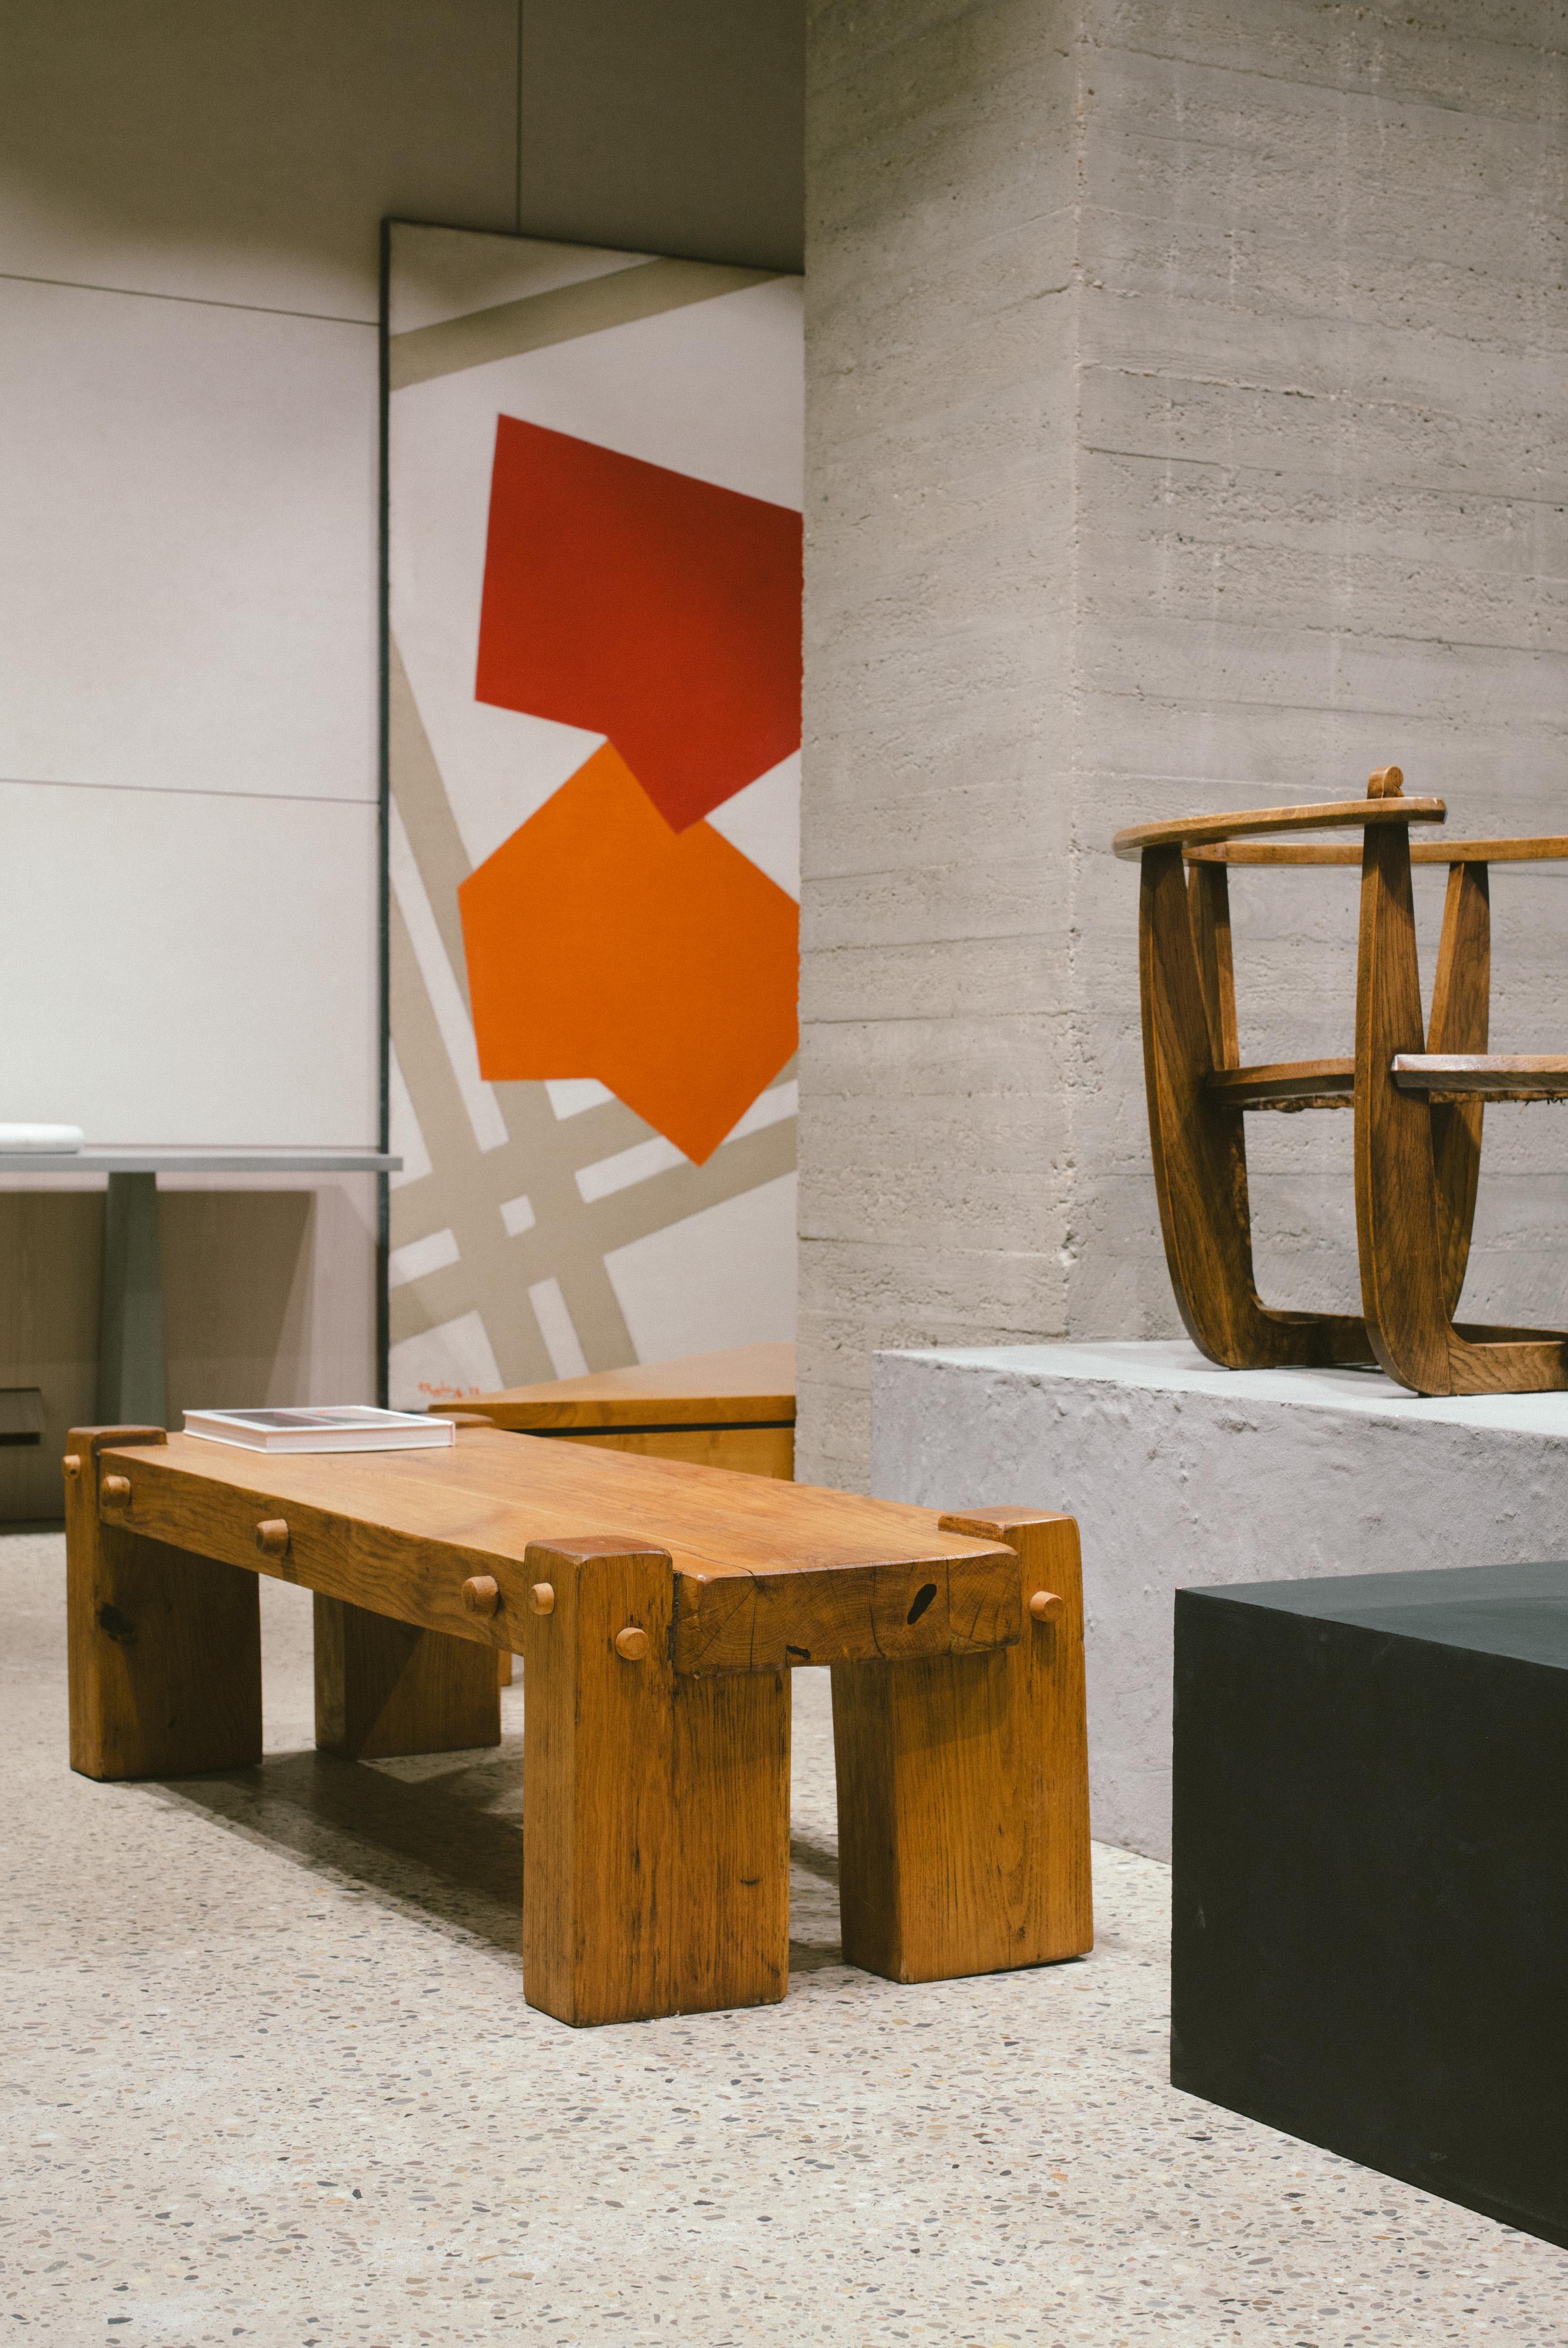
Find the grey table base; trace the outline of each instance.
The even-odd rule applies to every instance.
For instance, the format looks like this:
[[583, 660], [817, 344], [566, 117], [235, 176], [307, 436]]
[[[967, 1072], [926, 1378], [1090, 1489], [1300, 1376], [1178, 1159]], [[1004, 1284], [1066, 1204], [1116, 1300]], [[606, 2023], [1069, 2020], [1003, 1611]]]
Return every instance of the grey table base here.
[[107, 1173], [108, 1186], [104, 1223], [97, 1414], [99, 1424], [167, 1426], [169, 1419], [158, 1180], [159, 1172], [369, 1172], [385, 1174], [401, 1169], [401, 1158], [383, 1152], [299, 1148], [295, 1150], [87, 1150], [67, 1154], [0, 1150], [0, 1171], [31, 1173]]
[[159, 1220], [156, 1172], [128, 1171], [109, 1174], [104, 1220], [97, 1416], [99, 1425], [168, 1426], [168, 1407]]

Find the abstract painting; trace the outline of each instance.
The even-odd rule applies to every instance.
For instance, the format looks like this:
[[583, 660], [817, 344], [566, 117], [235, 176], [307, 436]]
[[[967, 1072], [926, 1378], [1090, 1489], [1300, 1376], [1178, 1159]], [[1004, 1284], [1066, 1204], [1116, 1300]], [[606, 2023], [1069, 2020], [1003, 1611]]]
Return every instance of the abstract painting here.
[[389, 1400], [406, 1408], [516, 1384], [793, 1334], [799, 822], [802, 376], [800, 280], [771, 273], [397, 222], [387, 229], [386, 416], [391, 1146], [405, 1161], [391, 1184]]

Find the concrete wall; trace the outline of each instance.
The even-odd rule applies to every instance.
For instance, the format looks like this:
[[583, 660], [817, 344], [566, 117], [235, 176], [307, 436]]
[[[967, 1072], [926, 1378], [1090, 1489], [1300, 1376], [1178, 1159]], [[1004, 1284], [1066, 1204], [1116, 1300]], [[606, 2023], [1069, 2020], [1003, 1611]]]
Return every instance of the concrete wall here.
[[[1175, 1327], [1147, 1169], [1135, 979], [1136, 873], [1107, 854], [1116, 826], [1186, 810], [1359, 793], [1372, 767], [1397, 759], [1413, 788], [1443, 792], [1460, 830], [1568, 830], [1563, 767], [1563, 388], [1554, 220], [1566, 163], [1560, 25], [1545, 0], [1408, 14], [1123, 0], [986, 0], [977, 6], [817, 7], [808, 51], [808, 535], [802, 1076], [802, 1473], [853, 1485], [867, 1473], [867, 1356], [878, 1345], [1164, 1334]], [[1254, 874], [1235, 889], [1244, 1058], [1350, 1048], [1354, 877]], [[1355, 1308], [1348, 1117], [1252, 1120], [1255, 1218], [1264, 1289], [1275, 1302]], [[1568, 1205], [1560, 1126], [1540, 1111], [1492, 1110], [1470, 1305], [1557, 1320], [1568, 1310]], [[1497, 875], [1497, 1047], [1546, 1050], [1567, 970], [1561, 876]], [[1424, 892], [1430, 941], [1441, 875]]]
[[1091, 1810], [1094, 1836], [1163, 1859], [1170, 1858], [1173, 1593], [1182, 1588], [1529, 1562], [1561, 1555], [1568, 1492], [1568, 1399], [1560, 1394], [1417, 1399], [1380, 1375], [1353, 1370], [1230, 1373], [1204, 1365], [1184, 1338], [1168, 1344], [1075, 1344], [881, 1355], [875, 1366], [874, 1489], [883, 1497], [940, 1509], [984, 1507], [1003, 1494], [1076, 1516], [1082, 1545]]

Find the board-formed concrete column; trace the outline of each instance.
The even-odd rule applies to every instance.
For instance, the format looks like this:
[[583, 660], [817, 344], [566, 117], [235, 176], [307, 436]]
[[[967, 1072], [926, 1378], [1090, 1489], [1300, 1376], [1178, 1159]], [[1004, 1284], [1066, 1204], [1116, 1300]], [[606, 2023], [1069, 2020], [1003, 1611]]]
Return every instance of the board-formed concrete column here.
[[[1113, 828], [1188, 810], [1359, 793], [1371, 768], [1393, 760], [1465, 830], [1568, 830], [1559, 729], [1565, 660], [1551, 619], [1565, 552], [1550, 198], [1564, 165], [1563, 67], [1548, 0], [1460, 0], [1441, 18], [1195, 0], [819, 1], [811, 16], [807, 118], [808, 448], [801, 1097], [800, 1475], [856, 1486], [868, 1473], [868, 1356], [879, 1346], [1170, 1334], [1176, 1328], [1148, 1170], [1136, 991], [1136, 879], [1108, 855]], [[1349, 1050], [1356, 876], [1255, 874], [1235, 891], [1252, 1060]], [[1248, 1143], [1259, 1274], [1280, 1303], [1357, 1310], [1348, 1119], [1258, 1118]], [[1560, 1120], [1503, 1110], [1492, 1130], [1466, 1309], [1530, 1320], [1568, 1313], [1568, 1196]], [[1544, 874], [1498, 891], [1496, 1048], [1551, 1049], [1568, 954], [1542, 955], [1564, 882]]]

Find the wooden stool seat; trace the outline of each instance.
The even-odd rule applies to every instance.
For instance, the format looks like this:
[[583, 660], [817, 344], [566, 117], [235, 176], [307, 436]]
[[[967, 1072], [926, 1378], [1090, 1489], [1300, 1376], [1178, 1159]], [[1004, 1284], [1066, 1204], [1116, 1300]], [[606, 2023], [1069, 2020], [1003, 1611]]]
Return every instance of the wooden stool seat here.
[[1427, 1092], [1433, 1099], [1526, 1102], [1568, 1098], [1568, 1056], [1482, 1055], [1397, 1054], [1392, 1062], [1393, 1081], [1401, 1091]]
[[258, 1574], [312, 1589], [317, 1608], [317, 1743], [355, 1757], [499, 1741], [497, 1653], [518, 1654], [524, 1668], [524, 1989], [529, 2002], [572, 2024], [627, 2020], [782, 1998], [788, 1974], [789, 1670], [831, 1665], [839, 1799], [844, 1949], [847, 1961], [904, 1982], [1010, 1968], [1081, 1954], [1091, 1944], [1081, 1570], [1075, 1522], [1065, 1515], [999, 1509], [953, 1516], [721, 1470], [461, 1425], [449, 1450], [267, 1456], [149, 1428], [78, 1429], [67, 1457], [72, 1766], [93, 1778], [159, 1776], [250, 1766], [261, 1756]]

